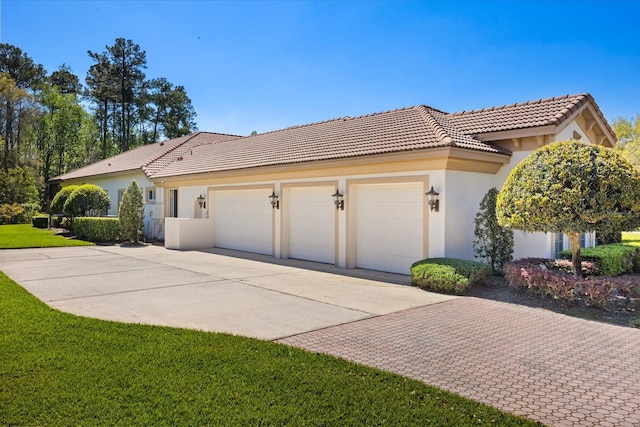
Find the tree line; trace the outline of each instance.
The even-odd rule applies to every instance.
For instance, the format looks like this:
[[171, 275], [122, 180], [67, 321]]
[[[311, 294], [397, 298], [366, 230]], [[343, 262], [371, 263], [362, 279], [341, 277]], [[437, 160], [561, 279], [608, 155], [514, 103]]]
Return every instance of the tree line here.
[[[184, 86], [173, 84], [165, 78], [148, 78], [145, 73], [147, 66], [145, 51], [132, 41], [118, 37], [113, 44], [101, 52], [87, 51], [93, 63], [87, 71], [84, 83], [65, 63], [51, 73], [15, 45], [0, 43], [0, 189], [0, 205], [36, 203], [45, 208], [53, 195], [48, 194], [46, 183], [53, 177], [133, 148], [188, 134], [196, 130], [195, 120], [196, 114]], [[30, 201], [15, 197], [16, 191], [10, 191], [7, 187], [16, 186], [36, 187], [37, 199], [33, 200], [33, 190], [18, 193], [29, 194]]]

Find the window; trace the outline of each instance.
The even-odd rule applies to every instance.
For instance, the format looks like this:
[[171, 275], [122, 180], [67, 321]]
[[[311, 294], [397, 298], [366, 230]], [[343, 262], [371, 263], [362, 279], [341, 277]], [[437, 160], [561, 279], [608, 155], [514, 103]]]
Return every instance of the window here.
[[119, 215], [119, 210], [121, 202], [123, 198], [124, 192], [127, 190], [123, 189], [119, 189], [117, 193], [117, 205], [115, 210], [117, 215], [118, 213]]
[[155, 203], [156, 201], [156, 188], [154, 187], [147, 187], [146, 190], [146, 202], [149, 203]]
[[559, 254], [563, 249], [564, 251], [564, 234], [560, 232], [559, 233], [555, 233], [554, 248], [554, 259], [558, 259], [559, 258]]
[[[554, 238], [554, 250], [553, 252], [555, 260], [559, 258], [559, 254], [565, 247], [565, 235], [562, 233], [555, 233]], [[579, 243], [581, 248], [585, 248], [587, 241], [587, 236], [585, 233], [581, 233], [579, 237]]]
[[178, 217], [178, 190], [176, 189], [172, 189], [168, 190], [168, 217]]

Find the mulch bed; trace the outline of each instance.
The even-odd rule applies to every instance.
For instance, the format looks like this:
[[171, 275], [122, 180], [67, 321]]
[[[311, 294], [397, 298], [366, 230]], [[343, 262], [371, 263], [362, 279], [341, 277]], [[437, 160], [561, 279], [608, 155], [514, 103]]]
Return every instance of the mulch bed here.
[[571, 316], [576, 317], [630, 327], [630, 321], [640, 318], [640, 312], [623, 308], [607, 310], [587, 306], [584, 302], [579, 300], [569, 305], [560, 302], [551, 298], [541, 298], [530, 294], [525, 291], [512, 288], [508, 286], [504, 278], [500, 277], [493, 277], [486, 285], [473, 287], [467, 295], [481, 298], [546, 309], [559, 313]]

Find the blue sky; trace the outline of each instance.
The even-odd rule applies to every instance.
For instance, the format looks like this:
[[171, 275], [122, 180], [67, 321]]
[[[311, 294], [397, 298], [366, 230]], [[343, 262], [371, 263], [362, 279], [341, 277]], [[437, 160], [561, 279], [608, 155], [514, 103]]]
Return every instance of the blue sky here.
[[261, 132], [345, 116], [354, 116], [422, 104], [449, 112], [460, 111], [590, 91], [608, 120], [640, 114], [640, 0], [494, 1], [279, 1], [110, 1], [0, 0], [0, 42], [16, 45], [51, 72], [65, 62], [83, 81], [92, 62], [86, 51], [102, 52], [120, 36], [132, 40], [147, 52], [147, 77], [165, 77], [174, 84], [184, 85], [196, 109], [198, 129], [244, 135], [254, 130]]

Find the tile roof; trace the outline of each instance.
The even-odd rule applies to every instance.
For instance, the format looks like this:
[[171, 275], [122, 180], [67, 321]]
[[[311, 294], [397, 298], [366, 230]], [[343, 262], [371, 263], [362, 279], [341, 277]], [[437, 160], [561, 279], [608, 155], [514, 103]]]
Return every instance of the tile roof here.
[[63, 180], [140, 169], [151, 179], [155, 178], [317, 161], [443, 147], [455, 147], [498, 154], [511, 155], [509, 151], [495, 144], [481, 140], [475, 135], [561, 124], [585, 104], [590, 103], [606, 128], [604, 131], [615, 135], [590, 94], [578, 94], [470, 111], [448, 113], [423, 105], [355, 117], [345, 117], [244, 137], [204, 132], [200, 132], [127, 152], [52, 179]]
[[114, 173], [139, 170], [143, 168], [158, 169], [171, 162], [182, 153], [186, 152], [194, 146], [221, 141], [241, 138], [237, 136], [206, 132], [197, 132], [192, 134], [136, 148], [64, 174], [54, 177], [50, 181], [60, 181]]
[[614, 134], [590, 93], [575, 95], [569, 95], [532, 101], [516, 104], [487, 108], [479, 110], [465, 111], [449, 114], [448, 117], [452, 124], [463, 133], [471, 135], [552, 125], [557, 126], [569, 117], [585, 103], [590, 102], [611, 134]]
[[181, 160], [173, 162], [162, 169], [149, 174], [151, 178], [230, 170], [324, 160], [450, 146], [501, 154], [510, 154], [510, 152], [492, 144], [480, 141], [456, 130], [445, 113], [426, 106], [417, 106], [352, 118], [346, 117], [301, 126], [297, 126], [219, 144], [208, 145], [195, 148]]

